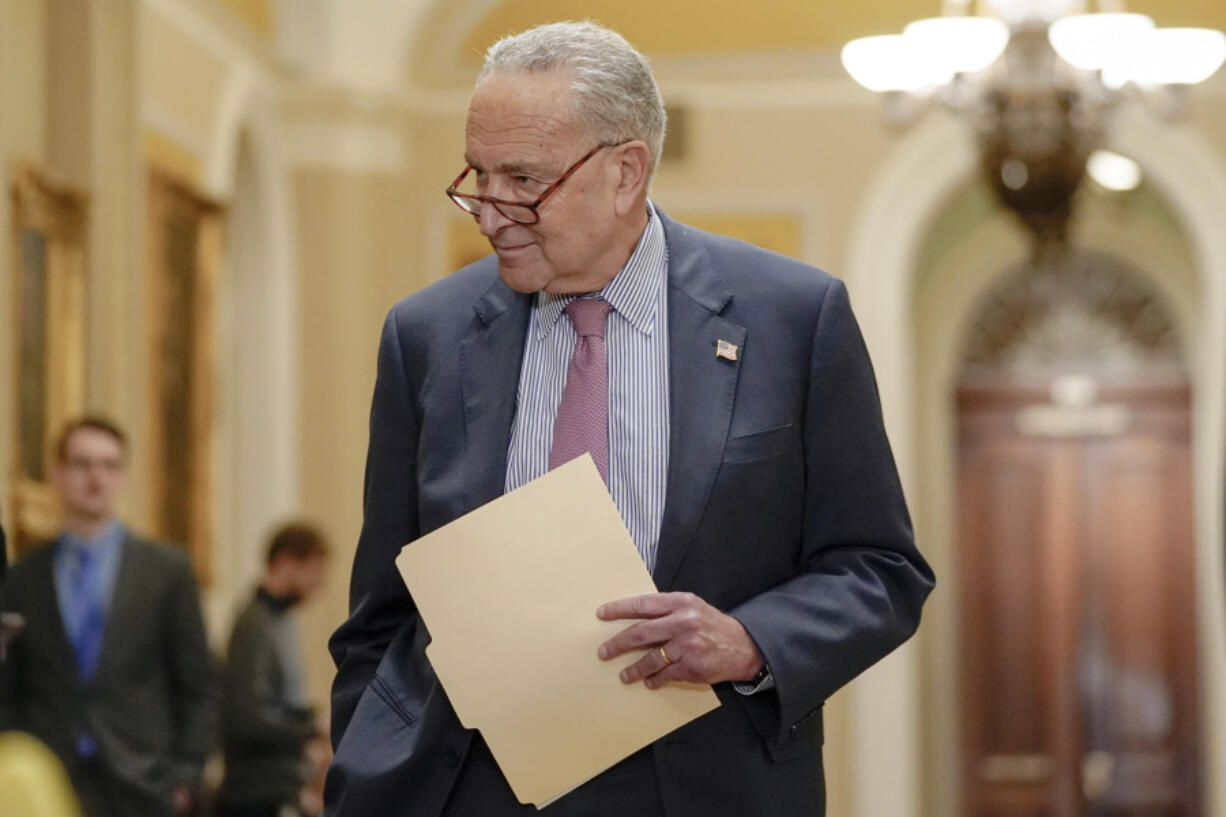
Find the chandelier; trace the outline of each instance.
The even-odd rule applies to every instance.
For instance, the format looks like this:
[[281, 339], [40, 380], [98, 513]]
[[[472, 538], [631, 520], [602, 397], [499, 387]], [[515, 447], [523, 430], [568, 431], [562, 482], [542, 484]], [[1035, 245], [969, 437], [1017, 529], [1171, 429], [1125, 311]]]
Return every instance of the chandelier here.
[[944, 3], [941, 16], [912, 22], [899, 34], [861, 38], [847, 43], [842, 51], [843, 66], [859, 84], [884, 95], [886, 118], [892, 125], [907, 126], [932, 107], [943, 107], [968, 119], [976, 136], [982, 173], [1002, 204], [1019, 218], [1032, 235], [1035, 250], [1065, 246], [1076, 194], [1089, 168], [1108, 188], [1134, 186], [1140, 180], [1135, 163], [1101, 149], [1112, 111], [1122, 103], [1137, 101], [1168, 119], [1181, 114], [1186, 89], [1211, 77], [1226, 60], [1226, 35], [1216, 30], [1192, 28], [1157, 28], [1148, 16], [1126, 12], [1121, 3], [1098, 0], [1095, 13], [1076, 0], [983, 0], [985, 8], [973, 9], [970, 0]]

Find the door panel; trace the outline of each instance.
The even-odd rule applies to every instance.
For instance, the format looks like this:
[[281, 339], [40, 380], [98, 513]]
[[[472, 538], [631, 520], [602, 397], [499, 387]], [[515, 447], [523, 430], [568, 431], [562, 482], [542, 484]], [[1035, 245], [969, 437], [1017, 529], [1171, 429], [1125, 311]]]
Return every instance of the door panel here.
[[1091, 801], [1089, 814], [1105, 817], [1131, 816], [1182, 817], [1194, 814], [1198, 784], [1195, 741], [1196, 671], [1192, 600], [1194, 596], [1190, 467], [1188, 446], [1159, 437], [1131, 437], [1091, 445], [1087, 471], [1096, 477], [1087, 484], [1086, 514], [1089, 575], [1083, 627], [1084, 634], [1082, 706], [1085, 718], [1087, 751], [1103, 758], [1104, 767], [1111, 767], [1099, 796]]
[[1113, 403], [1130, 417], [1123, 433], [1083, 433], [1093, 424], [1067, 423], [1059, 426], [1083, 432], [1031, 436], [1020, 432], [1017, 416], [1046, 395], [1006, 388], [996, 393], [965, 390], [959, 397], [960, 672], [963, 814], [967, 817], [1140, 817], [1198, 817], [1196, 686], [1191, 489], [1186, 390], [1135, 390], [1113, 395]]

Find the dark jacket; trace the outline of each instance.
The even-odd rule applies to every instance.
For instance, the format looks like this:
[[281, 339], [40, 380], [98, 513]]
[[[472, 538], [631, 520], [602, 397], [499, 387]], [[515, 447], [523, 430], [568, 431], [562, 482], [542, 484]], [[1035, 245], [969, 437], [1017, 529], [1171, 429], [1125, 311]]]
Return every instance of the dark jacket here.
[[75, 780], [81, 762], [76, 750], [78, 736], [85, 730], [96, 740], [98, 761], [110, 773], [137, 791], [142, 803], [165, 800], [171, 787], [197, 779], [216, 738], [216, 670], [207, 646], [197, 586], [188, 557], [179, 549], [126, 535], [97, 667], [91, 680], [83, 681], [60, 614], [54, 579], [54, 543], [37, 548], [12, 567], [6, 584], [5, 609], [23, 614], [27, 627], [11, 646], [7, 660], [0, 668], [0, 729], [18, 728], [33, 734], [54, 749]]
[[[668, 817], [707, 817], [719, 814], [817, 817], [825, 812], [820, 753], [823, 701], [914, 633], [934, 576], [917, 550], [882, 419], [872, 368], [842, 283], [816, 269], [737, 241], [700, 232], [661, 215], [668, 251], [670, 394], [669, 476], [654, 579], [660, 591], [690, 591], [741, 621], [773, 671], [774, 691], [742, 697], [727, 684], [715, 685], [724, 705], [651, 746]], [[329, 643], [338, 668], [333, 690], [333, 739], [337, 749], [327, 780], [328, 815], [340, 817], [395, 813], [404, 817], [438, 817], [474, 740], [459, 721], [424, 651], [431, 638], [393, 562], [404, 545], [501, 495], [532, 296], [514, 293], [499, 279], [496, 258], [485, 258], [395, 305], [385, 322], [371, 415], [363, 526], [352, 573], [350, 615]], [[736, 361], [716, 356], [720, 340], [740, 348]]]
[[286, 624], [287, 606], [260, 590], [235, 621], [229, 644], [224, 686], [222, 713], [226, 768], [221, 797], [225, 803], [271, 804], [296, 801], [305, 777], [304, 747], [315, 731], [315, 718], [311, 709], [286, 702], [287, 682], [290, 676], [301, 674], [301, 668], [286, 666], [284, 653], [277, 645], [277, 629]]

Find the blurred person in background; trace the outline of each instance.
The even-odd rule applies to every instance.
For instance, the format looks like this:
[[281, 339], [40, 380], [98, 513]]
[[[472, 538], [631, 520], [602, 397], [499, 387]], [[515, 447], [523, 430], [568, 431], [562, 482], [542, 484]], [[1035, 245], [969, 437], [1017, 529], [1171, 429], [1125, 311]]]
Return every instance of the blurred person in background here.
[[[5, 792], [0, 802], [0, 817], [80, 817], [80, 811], [69, 780], [60, 760], [40, 741], [25, 733], [10, 730], [0, 733], [0, 791]], [[0, 623], [0, 663], [4, 660], [8, 641], [21, 630], [10, 619], [18, 614], [7, 613]], [[0, 609], [3, 609], [3, 589], [7, 565], [6, 533], [0, 521]]]
[[126, 436], [114, 423], [100, 417], [86, 417], [67, 423], [57, 442], [51, 477], [65, 516], [60, 536], [26, 555], [10, 572], [3, 607], [24, 617], [26, 629], [11, 643], [7, 659], [0, 667], [0, 729], [21, 729], [44, 741], [64, 763], [88, 817], [160, 817], [188, 812], [205, 759], [215, 742], [216, 690], [214, 666], [207, 645], [197, 585], [189, 559], [182, 549], [141, 539], [116, 517], [116, 503], [126, 483], [128, 454]]
[[[7, 554], [7, 541], [2, 522], [0, 520], [0, 611], [4, 610], [3, 597], [4, 583], [8, 565]], [[0, 617], [0, 661], [4, 660], [10, 635], [15, 635], [15, 627], [11, 627], [8, 617]]]
[[5, 612], [4, 599], [4, 586], [8, 564], [6, 535], [2, 523], [0, 523], [0, 663], [4, 660], [7, 653], [8, 645], [21, 630], [24, 625], [24, 620], [18, 613]]
[[269, 541], [265, 573], [253, 597], [237, 618], [229, 643], [222, 709], [226, 770], [220, 798], [225, 817], [279, 817], [317, 811], [318, 807], [304, 809], [303, 790], [312, 772], [307, 750], [321, 730], [308, 697], [295, 626], [289, 610], [316, 594], [324, 580], [328, 563], [328, 547], [321, 533], [313, 526], [297, 523], [283, 526]]

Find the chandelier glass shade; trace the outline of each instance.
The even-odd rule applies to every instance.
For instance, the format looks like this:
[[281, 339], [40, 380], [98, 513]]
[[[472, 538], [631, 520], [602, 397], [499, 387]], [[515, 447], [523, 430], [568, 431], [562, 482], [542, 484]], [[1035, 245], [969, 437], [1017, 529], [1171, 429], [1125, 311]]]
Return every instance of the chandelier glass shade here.
[[947, 83], [960, 73], [973, 73], [983, 70], [996, 61], [1004, 50], [1009, 39], [1009, 29], [1002, 21], [988, 17], [958, 16], [951, 15], [918, 20], [910, 23], [903, 29], [903, 39], [913, 42], [925, 65], [921, 72], [933, 83]]
[[1196, 28], [1165, 28], [1154, 30], [1147, 39], [1145, 48], [1137, 57], [1135, 70], [1131, 79], [1139, 83], [1154, 85], [1191, 85], [1201, 83], [1217, 72], [1226, 59], [1226, 34], [1216, 30]]
[[1085, 176], [1087, 160], [1102, 146], [1112, 110], [1124, 102], [1139, 101], [1161, 115], [1174, 116], [1182, 111], [1183, 89], [1208, 79], [1226, 62], [1226, 35], [1217, 30], [1185, 28], [1157, 28], [1149, 17], [1112, 8], [1095, 13], [1062, 14], [1068, 3], [1009, 0], [986, 0], [1000, 16], [955, 14], [913, 21], [899, 34], [861, 38], [847, 43], [841, 52], [843, 65], [856, 82], [885, 96], [887, 120], [896, 125], [907, 125], [929, 108], [942, 106], [968, 120], [976, 134], [984, 176], [1004, 206], [1017, 215], [1032, 234], [1037, 248], [1065, 242], [1076, 194]]
[[847, 43], [842, 50], [842, 61], [845, 68], [858, 83], [874, 92], [902, 91], [906, 92], [919, 91], [931, 84], [921, 67], [924, 59], [915, 42], [901, 34], [862, 37]]
[[1155, 29], [1152, 19], [1142, 14], [1128, 13], [1095, 13], [1074, 15], [1054, 20], [1048, 31], [1048, 37], [1057, 54], [1074, 67], [1086, 71], [1100, 71], [1122, 75], [1130, 74], [1128, 67], [1135, 54], [1142, 53], [1147, 44], [1147, 38]]

